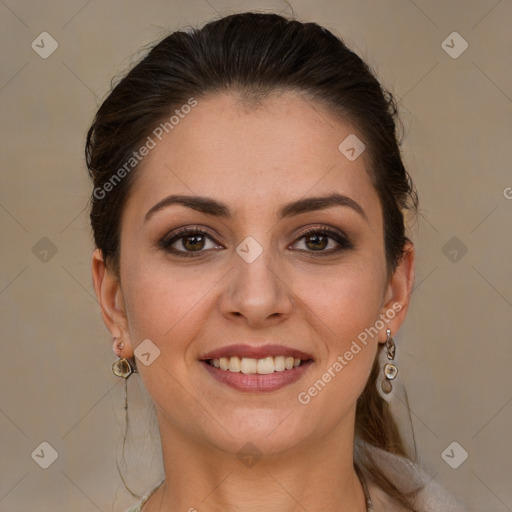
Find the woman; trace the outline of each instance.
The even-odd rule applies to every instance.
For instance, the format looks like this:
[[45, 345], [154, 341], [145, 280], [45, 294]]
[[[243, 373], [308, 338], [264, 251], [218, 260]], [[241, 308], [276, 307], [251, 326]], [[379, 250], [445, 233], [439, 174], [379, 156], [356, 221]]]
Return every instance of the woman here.
[[[365, 63], [325, 28], [268, 14], [245, 13], [226, 17], [191, 32], [177, 32], [165, 38], [117, 84], [98, 112], [87, 137], [86, 158], [94, 184], [91, 217], [96, 247], [92, 262], [93, 279], [104, 321], [114, 340], [115, 374], [125, 378], [138, 371], [154, 404], [160, 429], [165, 476], [131, 511], [322, 511], [456, 510], [431, 483], [427, 494], [424, 477], [415, 467], [388, 406], [397, 372], [393, 338], [406, 318], [414, 277], [414, 247], [405, 234], [404, 213], [417, 207], [415, 190], [402, 162], [395, 129], [396, 108], [392, 96], [384, 91]], [[429, 498], [433, 492], [440, 499], [438, 508]]]

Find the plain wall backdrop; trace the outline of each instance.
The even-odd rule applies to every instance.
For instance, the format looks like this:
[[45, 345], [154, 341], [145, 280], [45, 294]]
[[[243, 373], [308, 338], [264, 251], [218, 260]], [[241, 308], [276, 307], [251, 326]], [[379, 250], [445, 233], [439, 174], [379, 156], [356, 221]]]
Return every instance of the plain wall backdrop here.
[[[103, 0], [49, 1], [1, 0], [1, 41], [0, 98], [2, 114], [0, 220], [2, 232], [0, 276], [1, 323], [0, 394], [0, 511], [121, 511], [134, 500], [125, 490], [115, 467], [124, 423], [123, 383], [111, 373], [112, 341], [102, 322], [90, 275], [91, 239], [86, 206], [91, 189], [83, 158], [85, 134], [113, 76], [124, 72], [140, 53], [140, 48], [163, 37], [168, 31], [200, 25], [219, 16], [251, 9], [291, 13], [286, 2], [196, 0], [107, 1]], [[512, 143], [511, 1], [369, 0], [291, 1], [296, 18], [321, 23], [336, 33], [372, 66], [382, 83], [397, 97], [405, 130], [403, 145], [404, 159], [420, 193], [420, 214], [410, 233], [417, 249], [417, 276], [408, 319], [395, 338], [401, 379], [407, 389], [420, 459], [426, 470], [471, 510], [499, 512], [512, 511], [512, 383], [511, 379], [512, 303]], [[129, 485], [139, 493], [160, 480], [161, 468], [157, 432], [147, 395], [135, 375], [128, 384], [132, 433], [128, 438], [126, 476]]]

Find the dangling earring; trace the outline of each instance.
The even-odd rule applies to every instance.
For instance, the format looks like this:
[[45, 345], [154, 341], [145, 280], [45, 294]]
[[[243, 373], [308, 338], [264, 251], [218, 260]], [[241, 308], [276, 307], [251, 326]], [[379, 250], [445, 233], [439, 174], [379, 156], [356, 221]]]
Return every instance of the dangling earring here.
[[[117, 376], [126, 379], [133, 373], [138, 373], [136, 365], [134, 360], [130, 361], [129, 359], [125, 358], [121, 358], [113, 363], [112, 368], [113, 373]], [[117, 350], [119, 351], [124, 348], [124, 344], [122, 341], [117, 344]], [[114, 342], [115, 345], [115, 339]]]
[[113, 373], [117, 376], [126, 379], [133, 373], [138, 373], [137, 369], [133, 362], [126, 358], [121, 358], [113, 363], [112, 368]]
[[[384, 375], [385, 377], [382, 381], [380, 387], [383, 393], [387, 395], [391, 393], [393, 389], [391, 381], [395, 379], [398, 373], [398, 368], [392, 362], [387, 362], [384, 366]], [[393, 361], [395, 357], [395, 353], [396, 349], [393, 338], [391, 338], [391, 330], [387, 329], [386, 333], [387, 337], [385, 344], [386, 351], [388, 360]]]

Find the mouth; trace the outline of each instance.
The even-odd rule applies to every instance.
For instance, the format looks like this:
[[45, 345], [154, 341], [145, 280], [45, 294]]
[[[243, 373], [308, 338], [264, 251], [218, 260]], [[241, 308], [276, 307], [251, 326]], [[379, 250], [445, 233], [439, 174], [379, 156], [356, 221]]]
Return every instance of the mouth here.
[[204, 361], [214, 367], [224, 371], [239, 372], [248, 375], [252, 374], [265, 375], [277, 372], [290, 371], [313, 359], [304, 360], [299, 358], [281, 356], [269, 356], [262, 358], [252, 358], [235, 356], [210, 359]]
[[247, 345], [233, 345], [215, 350], [201, 357], [200, 361], [211, 376], [221, 383], [226, 384], [240, 391], [274, 391], [297, 381], [304, 374], [314, 361], [312, 356], [301, 351], [287, 347], [276, 345], [269, 345], [257, 347], [251, 347]]

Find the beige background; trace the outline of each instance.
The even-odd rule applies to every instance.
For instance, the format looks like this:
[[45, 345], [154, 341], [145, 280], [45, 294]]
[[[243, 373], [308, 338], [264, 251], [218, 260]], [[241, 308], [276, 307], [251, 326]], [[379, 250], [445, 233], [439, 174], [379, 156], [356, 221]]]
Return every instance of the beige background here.
[[[123, 426], [122, 384], [109, 370], [115, 358], [91, 287], [90, 268], [91, 243], [85, 206], [91, 189], [83, 160], [84, 136], [100, 99], [106, 96], [112, 76], [121, 73], [136, 58], [138, 49], [177, 28], [200, 24], [221, 14], [251, 9], [289, 11], [286, 3], [203, 0], [100, 1], [0, 1], [2, 62], [0, 77], [2, 167], [0, 205], [2, 235], [0, 275], [1, 332], [0, 440], [1, 444], [0, 511], [120, 511], [132, 502], [117, 474], [115, 459]], [[512, 399], [511, 365], [512, 299], [511, 241], [512, 225], [512, 144], [511, 1], [311, 0], [292, 2], [297, 17], [327, 25], [373, 66], [386, 87], [398, 96], [405, 128], [404, 155], [420, 193], [421, 213], [412, 235], [418, 250], [416, 286], [410, 316], [396, 338], [401, 371], [409, 396], [418, 447], [425, 469], [473, 511], [512, 511], [511, 465]], [[156, 437], [148, 399], [135, 377], [129, 383], [130, 415], [135, 427], [128, 446], [127, 482], [139, 493], [159, 480], [161, 468]], [[30, 46], [42, 31], [50, 33], [60, 46], [48, 59], [42, 59]], [[47, 469], [42, 469], [30, 455], [44, 440], [58, 452], [58, 459]], [[454, 440], [470, 455], [456, 470], [449, 467], [440, 454]], [[457, 59], [450, 58], [440, 44], [455, 30], [470, 44]]]

